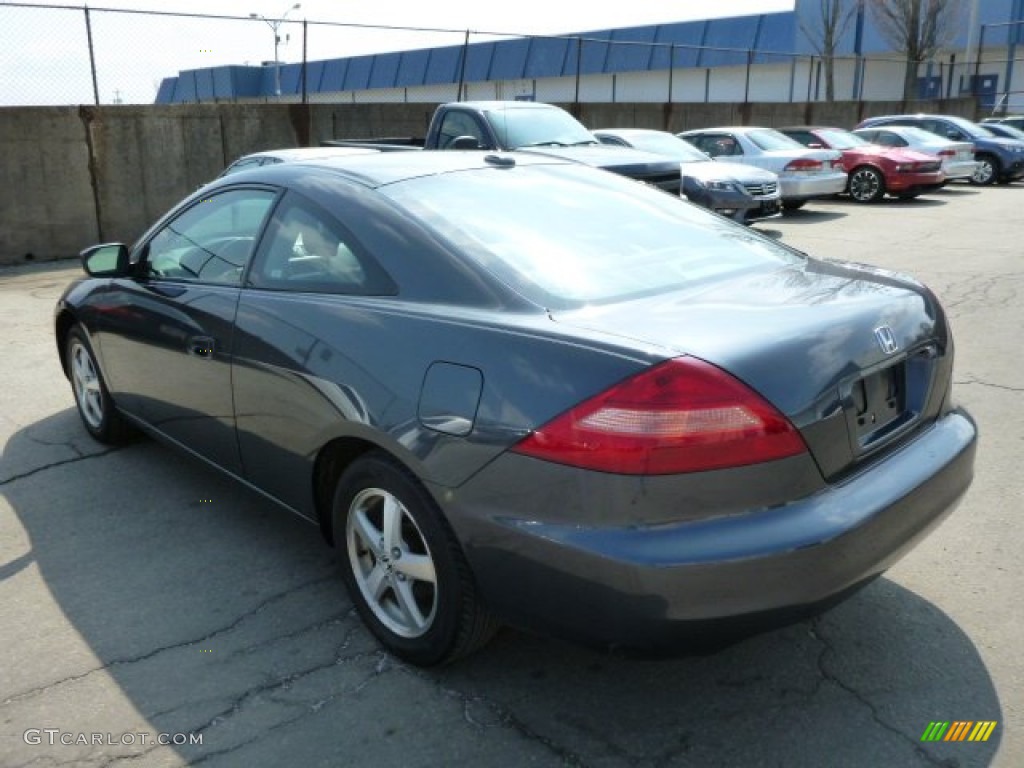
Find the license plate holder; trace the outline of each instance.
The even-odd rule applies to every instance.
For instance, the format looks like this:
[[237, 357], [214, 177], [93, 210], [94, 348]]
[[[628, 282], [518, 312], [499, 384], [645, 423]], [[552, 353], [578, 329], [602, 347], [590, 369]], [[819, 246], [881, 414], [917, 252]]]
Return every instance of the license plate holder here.
[[907, 420], [907, 387], [905, 363], [901, 362], [872, 372], [853, 382], [849, 389], [846, 399], [847, 420], [857, 453], [861, 453], [874, 447], [899, 428]]

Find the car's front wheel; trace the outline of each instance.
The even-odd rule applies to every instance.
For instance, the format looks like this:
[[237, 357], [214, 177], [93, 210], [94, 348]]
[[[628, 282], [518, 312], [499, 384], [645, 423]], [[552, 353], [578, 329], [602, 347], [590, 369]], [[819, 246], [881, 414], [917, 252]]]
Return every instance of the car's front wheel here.
[[858, 203], [873, 203], [882, 199], [886, 193], [884, 178], [880, 172], [873, 168], [866, 166], [854, 169], [849, 176], [848, 187], [851, 198]]
[[68, 333], [66, 344], [66, 364], [78, 412], [85, 427], [92, 437], [101, 442], [109, 444], [123, 443], [131, 437], [133, 431], [116, 410], [85, 332], [76, 324]]
[[998, 161], [990, 155], [984, 154], [977, 157], [979, 163], [971, 179], [971, 183], [978, 185], [988, 185], [993, 184], [1000, 174], [1001, 170]]
[[807, 201], [805, 200], [786, 200], [788, 201], [783, 201], [782, 206], [785, 211], [794, 211], [799, 209], [805, 206]]
[[452, 660], [470, 653], [489, 641], [497, 626], [480, 602], [470, 568], [455, 537], [435, 501], [412, 474], [384, 453], [372, 452], [359, 458], [341, 475], [334, 498], [333, 523], [335, 543], [341, 557], [344, 581], [361, 617], [380, 642], [395, 655], [417, 665], [428, 666]]

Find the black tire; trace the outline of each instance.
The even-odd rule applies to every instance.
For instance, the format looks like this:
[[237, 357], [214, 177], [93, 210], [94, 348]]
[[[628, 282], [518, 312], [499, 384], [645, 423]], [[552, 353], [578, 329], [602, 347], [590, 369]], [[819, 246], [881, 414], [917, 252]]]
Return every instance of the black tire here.
[[981, 186], [991, 185], [1001, 176], [1002, 172], [998, 159], [991, 155], [985, 154], [980, 154], [975, 158], [981, 163], [971, 178], [969, 183]]
[[66, 365], [78, 412], [86, 429], [93, 438], [102, 443], [115, 445], [128, 442], [136, 433], [117, 411], [110, 395], [93, 351], [85, 333], [79, 325], [75, 325], [68, 332], [65, 347]]
[[785, 211], [794, 211], [799, 209], [805, 206], [807, 201], [805, 200], [790, 200], [788, 201], [783, 201], [782, 206]]
[[454, 535], [433, 498], [407, 469], [383, 453], [374, 451], [359, 458], [348, 467], [339, 480], [333, 500], [333, 531], [346, 587], [363, 621], [387, 650], [410, 663], [425, 667], [452, 661], [483, 647], [499, 626], [481, 604], [470, 568]]
[[852, 200], [859, 203], [874, 203], [879, 201], [886, 195], [886, 189], [884, 177], [877, 169], [869, 166], [861, 166], [854, 169], [849, 173], [848, 190]]

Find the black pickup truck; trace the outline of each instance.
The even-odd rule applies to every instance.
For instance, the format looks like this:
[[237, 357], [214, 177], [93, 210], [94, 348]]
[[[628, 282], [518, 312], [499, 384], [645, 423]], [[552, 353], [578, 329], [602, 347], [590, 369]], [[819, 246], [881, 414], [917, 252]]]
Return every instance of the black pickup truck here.
[[334, 139], [321, 142], [329, 146], [354, 146], [374, 148], [382, 151], [471, 149], [488, 150], [512, 150], [548, 155], [580, 162], [648, 183], [674, 194], [680, 194], [681, 176], [679, 163], [661, 156], [629, 148], [604, 145], [567, 111], [554, 105], [532, 102], [506, 101], [469, 101], [442, 104], [435, 111], [425, 138]]

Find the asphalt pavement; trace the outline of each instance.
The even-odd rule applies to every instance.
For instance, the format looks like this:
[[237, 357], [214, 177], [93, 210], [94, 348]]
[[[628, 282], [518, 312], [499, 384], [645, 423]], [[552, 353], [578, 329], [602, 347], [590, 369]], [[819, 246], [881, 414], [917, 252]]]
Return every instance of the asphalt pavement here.
[[[52, 341], [53, 301], [81, 269], [73, 261], [0, 269], [0, 435], [0, 766], [12, 766], [460, 766], [804, 766], [851, 767], [1024, 765], [1024, 626], [1021, 516], [1024, 512], [1024, 301], [1024, 184], [979, 188], [958, 184], [925, 198], [864, 206], [835, 198], [754, 227], [816, 256], [855, 260], [914, 274], [935, 291], [949, 311], [957, 348], [954, 393], [979, 422], [981, 433], [975, 483], [956, 513], [885, 576], [821, 617], [742, 642], [715, 655], [649, 660], [613, 656], [506, 629], [481, 653], [446, 668], [423, 671], [384, 654], [358, 620], [319, 530], [186, 457], [147, 439], [113, 450], [91, 441], [81, 426]], [[934, 721], [996, 722], [985, 742], [921, 741]]]

